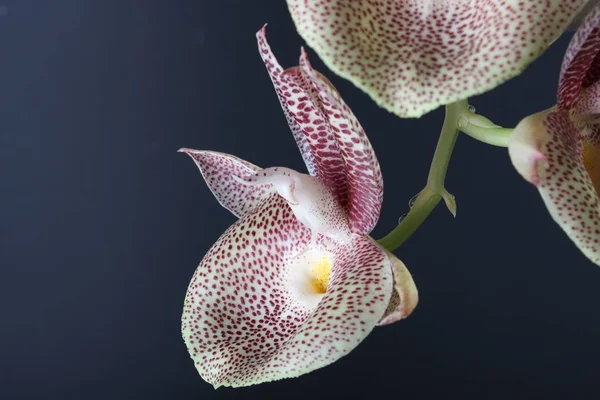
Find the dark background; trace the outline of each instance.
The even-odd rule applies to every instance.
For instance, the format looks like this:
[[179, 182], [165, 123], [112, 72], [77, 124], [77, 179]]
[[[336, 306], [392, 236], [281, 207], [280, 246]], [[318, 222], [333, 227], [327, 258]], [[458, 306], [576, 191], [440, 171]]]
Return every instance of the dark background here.
[[[270, 43], [284, 66], [295, 65], [301, 44], [283, 0], [239, 1], [16, 0], [0, 2], [0, 399], [275, 399], [384, 398], [541, 399], [596, 398], [600, 393], [600, 312], [600, 270], [585, 259], [551, 219], [535, 189], [517, 176], [504, 149], [487, 146], [463, 135], [459, 139], [448, 174], [447, 187], [458, 199], [457, 220], [440, 206], [397, 254], [410, 268], [420, 291], [420, 305], [409, 319], [374, 331], [354, 352], [332, 365], [299, 378], [247, 388], [214, 390], [199, 377], [180, 337], [180, 316], [187, 284], [203, 254], [234, 219], [212, 196], [190, 158], [175, 151], [182, 146], [231, 153], [265, 167], [282, 165], [303, 171], [303, 165], [257, 51], [254, 34], [267, 21]], [[418, 120], [402, 120], [377, 107], [365, 94], [327, 71], [311, 50], [312, 62], [334, 82], [366, 129], [382, 165], [386, 184], [383, 212], [373, 237], [385, 235], [407, 209], [407, 201], [423, 187], [443, 115], [442, 108]], [[479, 112], [502, 125], [512, 127], [523, 117], [553, 104], [560, 62], [570, 36], [566, 35], [521, 76], [472, 101]]]

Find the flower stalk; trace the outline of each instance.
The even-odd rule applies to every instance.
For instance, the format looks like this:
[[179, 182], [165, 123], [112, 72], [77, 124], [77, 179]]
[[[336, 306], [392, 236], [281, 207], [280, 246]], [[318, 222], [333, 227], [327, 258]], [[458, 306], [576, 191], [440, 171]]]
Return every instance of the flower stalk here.
[[379, 244], [391, 252], [399, 247], [416, 231], [443, 198], [452, 215], [456, 216], [456, 203], [453, 196], [446, 189], [444, 184], [448, 165], [459, 133], [459, 120], [464, 112], [469, 112], [467, 99], [446, 105], [445, 119], [432, 161], [426, 186], [418, 195], [411, 209], [397, 227], [384, 237], [378, 240]]
[[504, 128], [495, 124], [488, 119], [469, 110], [465, 110], [459, 118], [458, 122], [458, 126], [461, 131], [471, 137], [484, 143], [500, 147], [508, 147], [509, 140], [513, 133], [513, 129]]

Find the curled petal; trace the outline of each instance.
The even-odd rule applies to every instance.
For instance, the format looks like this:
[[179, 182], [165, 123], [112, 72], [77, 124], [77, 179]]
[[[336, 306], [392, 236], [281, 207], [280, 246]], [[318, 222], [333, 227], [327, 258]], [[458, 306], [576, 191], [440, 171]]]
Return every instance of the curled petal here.
[[394, 281], [394, 290], [387, 309], [378, 325], [387, 325], [405, 318], [410, 315], [418, 303], [418, 291], [410, 273], [403, 262], [396, 257], [391, 252], [384, 250], [391, 262]]
[[300, 65], [310, 80], [320, 100], [323, 111], [327, 116], [328, 120], [339, 146], [345, 165], [345, 170], [349, 193], [348, 197], [350, 226], [354, 232], [368, 234], [377, 223], [383, 199], [383, 181], [379, 164], [372, 147], [362, 127], [350, 109], [333, 86], [323, 75], [312, 69], [306, 53], [303, 48], [301, 55]]
[[274, 186], [268, 184], [249, 186], [236, 181], [234, 177], [246, 177], [253, 176], [263, 169], [248, 162], [231, 155], [223, 153], [211, 151], [205, 151], [183, 148], [178, 151], [188, 154], [196, 164], [211, 191], [222, 206], [232, 212], [235, 216], [240, 217], [246, 214], [265, 198], [275, 192]]
[[591, 85], [597, 81], [600, 77], [600, 58], [598, 57], [600, 50], [600, 5], [596, 5], [587, 15], [585, 19], [574, 35], [565, 54], [561, 68], [557, 103], [559, 107], [567, 109], [572, 107], [580, 94], [581, 89]]
[[[539, 114], [530, 124], [532, 135], [542, 139], [539, 150], [544, 156], [547, 162], [537, 165], [539, 180], [538, 189], [551, 215], [584, 254], [596, 264], [600, 264], [600, 199], [598, 195], [599, 177], [595, 167], [599, 162], [600, 148], [594, 138], [584, 138], [578, 131], [565, 110], [556, 110]], [[521, 135], [526, 135], [525, 130]]]
[[334, 72], [350, 80], [366, 92], [382, 107], [402, 117], [418, 117], [442, 105], [490, 90], [506, 80], [518, 74], [547, 48], [550, 43], [568, 26], [571, 20], [585, 5], [586, 1], [540, 0], [383, 0], [379, 1], [361, 0], [354, 1], [342, 0], [288, 0], [289, 9], [300, 34]]
[[[319, 246], [308, 247], [310, 232], [294, 218], [284, 199], [274, 194], [229, 228], [209, 251], [200, 264], [188, 289], [182, 319], [182, 332], [189, 351], [201, 376], [215, 386], [243, 386], [301, 375], [331, 363], [348, 353], [365, 338], [383, 316], [391, 296], [393, 277], [389, 259], [382, 249], [365, 236], [356, 235], [349, 243], [326, 249]], [[322, 268], [313, 253], [321, 252], [331, 266], [326, 275], [316, 270], [316, 278], [306, 275], [314, 267]], [[306, 283], [317, 278], [320, 287], [327, 281], [324, 294]]]
[[326, 117], [320, 108], [313, 88], [302, 75], [300, 69], [294, 68], [283, 71], [266, 40], [266, 26], [256, 33], [261, 56], [274, 86], [287, 119], [306, 164], [310, 174], [317, 177], [330, 187], [341, 205], [346, 208], [348, 193], [344, 163], [339, 147], [330, 127]]

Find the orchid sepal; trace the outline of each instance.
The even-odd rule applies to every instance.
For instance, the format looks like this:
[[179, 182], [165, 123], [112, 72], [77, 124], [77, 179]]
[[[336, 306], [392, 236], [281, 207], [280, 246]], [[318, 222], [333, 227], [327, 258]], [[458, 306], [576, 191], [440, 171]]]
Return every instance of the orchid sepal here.
[[481, 1], [444, 0], [439, 1], [389, 0], [375, 2], [364, 0], [353, 1], [337, 0], [319, 1], [287, 0], [289, 10], [299, 33], [330, 69], [340, 76], [349, 80], [365, 92], [381, 107], [401, 117], [418, 117], [440, 106], [485, 92], [519, 74], [553, 42], [569, 25], [586, 4], [586, 0], [565, 1], [559, 0], [539, 1], [503, 0]]

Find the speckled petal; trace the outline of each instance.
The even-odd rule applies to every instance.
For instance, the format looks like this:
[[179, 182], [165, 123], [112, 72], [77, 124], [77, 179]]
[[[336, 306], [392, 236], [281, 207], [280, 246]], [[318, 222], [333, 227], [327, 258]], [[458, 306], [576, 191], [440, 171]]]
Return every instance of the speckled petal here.
[[302, 75], [300, 70], [296, 67], [283, 71], [268, 44], [266, 38], [266, 27], [263, 27], [257, 34], [259, 50], [272, 81], [289, 124], [305, 161], [310, 174], [319, 178], [331, 189], [342, 206], [347, 207], [348, 190], [343, 159], [336, 140], [332, 132], [326, 117], [320, 108], [313, 88]]
[[598, 81], [588, 87], [582, 89], [572, 109], [573, 118], [580, 121], [593, 120], [597, 120], [600, 116], [600, 81]]
[[566, 1], [562, 0], [370, 0], [288, 0], [288, 6], [299, 33], [333, 71], [351, 81], [366, 92], [382, 107], [402, 117], [418, 117], [439, 106], [489, 90], [519, 73], [548, 47], [569, 24], [585, 4], [585, 0]]
[[295, 115], [299, 111], [298, 107], [300, 103], [299, 98], [303, 96], [303, 92], [297, 88], [295, 83], [288, 78], [282, 75], [283, 70], [273, 53], [266, 39], [266, 24], [256, 35], [260, 54], [269, 74], [271, 80], [274, 86], [284, 114], [304, 161], [310, 175], [316, 175], [316, 167], [313, 153], [305, 135], [302, 131], [301, 127], [296, 120]]
[[599, 80], [600, 80], [600, 51], [594, 58], [584, 79], [582, 87], [586, 88], [586, 87], [590, 86]]
[[393, 280], [390, 262], [384, 251], [367, 237], [358, 234], [347, 244], [328, 249], [333, 260], [327, 290], [319, 302], [304, 301], [294, 288], [294, 258], [309, 245], [310, 232], [294, 218], [284, 199], [277, 195], [269, 197], [226, 231], [204, 257], [195, 273], [188, 289], [182, 319], [182, 333], [188, 349], [201, 376], [215, 386], [243, 386], [301, 375], [332, 363], [349, 352], [368, 335], [383, 315], [391, 297]]
[[270, 184], [249, 186], [241, 184], [231, 177], [233, 176], [244, 177], [253, 176], [262, 169], [248, 162], [231, 155], [223, 153], [211, 151], [205, 151], [183, 148], [178, 151], [188, 154], [196, 164], [211, 191], [222, 206], [232, 212], [235, 216], [240, 217], [244, 215], [255, 207], [261, 201], [269, 195], [276, 192], [274, 187]]
[[338, 142], [344, 162], [349, 192], [349, 211], [350, 227], [354, 232], [368, 234], [375, 226], [378, 220], [383, 199], [383, 181], [379, 164], [371, 145], [362, 127], [350, 109], [333, 86], [323, 75], [312, 69], [306, 52], [302, 49], [300, 64], [313, 85], [321, 102], [321, 106], [328, 119], [333, 132]]
[[594, 185], [593, 176], [594, 166], [598, 164], [598, 145], [593, 142], [586, 143], [569, 117], [568, 110], [552, 110], [529, 117], [527, 124], [529, 130], [521, 130], [518, 134], [524, 136], [532, 136], [536, 138], [532, 140], [526, 139], [522, 140], [535, 145], [534, 150], [544, 155], [545, 161], [536, 164], [539, 181], [538, 189], [550, 213], [554, 219], [587, 257], [596, 264], [600, 264], [600, 200]]
[[402, 261], [389, 251], [385, 250], [386, 253], [391, 262], [394, 281], [394, 290], [391, 298], [385, 313], [378, 325], [387, 325], [405, 318], [410, 315], [418, 303], [418, 291], [411, 274]]
[[591, 85], [597, 81], [600, 77], [600, 59], [597, 58], [600, 51], [600, 5], [596, 5], [589, 13], [573, 37], [565, 54], [561, 68], [557, 103], [559, 108], [563, 108], [567, 109], [573, 106], [581, 92], [581, 89]]

